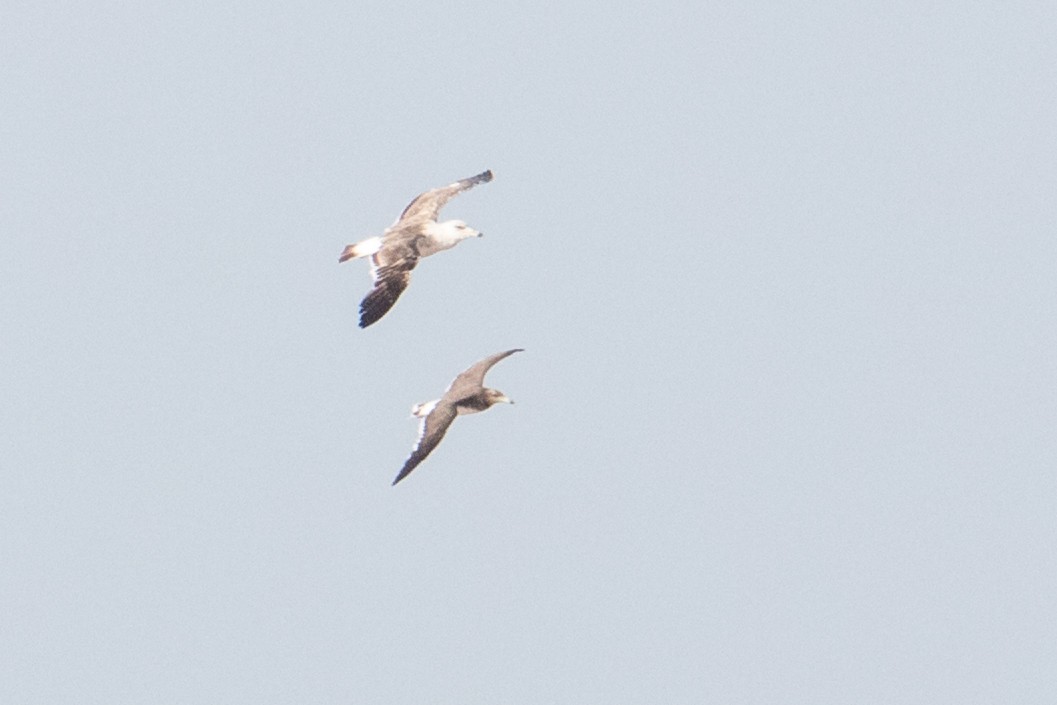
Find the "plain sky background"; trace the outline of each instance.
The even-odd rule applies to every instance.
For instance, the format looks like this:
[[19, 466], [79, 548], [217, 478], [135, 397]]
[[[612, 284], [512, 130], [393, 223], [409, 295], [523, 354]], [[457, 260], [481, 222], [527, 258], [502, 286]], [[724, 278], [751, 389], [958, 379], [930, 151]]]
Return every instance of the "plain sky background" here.
[[[339, 3], [6, 2], [0, 24], [0, 703], [21, 704], [568, 703], [1047, 703], [1057, 702], [1057, 17], [1053, 2]], [[343, 245], [381, 232], [417, 193], [492, 168], [496, 177], [445, 208], [486, 234], [423, 262], [392, 313], [364, 332], [354, 322], [369, 281], [365, 262], [336, 263]], [[489, 353], [523, 346], [487, 379], [518, 402], [459, 420], [436, 452], [403, 483], [389, 486], [416, 438], [410, 405], [437, 397], [458, 372]]]

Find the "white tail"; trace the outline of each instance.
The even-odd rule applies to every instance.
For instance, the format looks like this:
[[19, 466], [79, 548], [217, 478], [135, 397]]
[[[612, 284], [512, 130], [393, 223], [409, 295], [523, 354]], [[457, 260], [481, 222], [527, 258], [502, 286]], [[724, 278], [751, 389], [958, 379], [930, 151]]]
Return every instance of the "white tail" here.
[[439, 400], [433, 400], [433, 401], [417, 404], [412, 407], [412, 415], [418, 417], [425, 417], [434, 410]]
[[375, 254], [381, 249], [382, 241], [380, 237], [373, 237], [366, 240], [346, 246], [339, 258], [339, 262], [343, 262], [354, 258], [358, 258]]

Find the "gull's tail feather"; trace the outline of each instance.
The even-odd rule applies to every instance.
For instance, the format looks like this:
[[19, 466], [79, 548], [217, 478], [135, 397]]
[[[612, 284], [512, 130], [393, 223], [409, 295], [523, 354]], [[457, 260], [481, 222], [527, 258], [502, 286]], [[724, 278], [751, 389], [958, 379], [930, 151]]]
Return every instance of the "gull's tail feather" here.
[[437, 405], [440, 399], [427, 402], [416, 404], [412, 407], [412, 411], [411, 413], [413, 417], [425, 417], [429, 415]]
[[358, 258], [372, 255], [378, 252], [381, 248], [381, 237], [373, 237], [366, 240], [346, 246], [339, 257], [339, 262], [344, 262], [350, 259]]

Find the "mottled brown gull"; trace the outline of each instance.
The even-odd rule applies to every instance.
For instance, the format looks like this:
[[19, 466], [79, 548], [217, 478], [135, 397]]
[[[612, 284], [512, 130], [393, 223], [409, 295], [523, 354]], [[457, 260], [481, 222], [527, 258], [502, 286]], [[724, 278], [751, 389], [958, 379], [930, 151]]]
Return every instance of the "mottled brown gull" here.
[[499, 402], [514, 403], [499, 390], [483, 387], [484, 376], [497, 362], [523, 349], [514, 349], [492, 355], [476, 363], [456, 377], [440, 399], [415, 405], [412, 410], [413, 415], [422, 418], [418, 440], [414, 449], [392, 484], [397, 484], [418, 466], [438, 445], [457, 416], [484, 411]]

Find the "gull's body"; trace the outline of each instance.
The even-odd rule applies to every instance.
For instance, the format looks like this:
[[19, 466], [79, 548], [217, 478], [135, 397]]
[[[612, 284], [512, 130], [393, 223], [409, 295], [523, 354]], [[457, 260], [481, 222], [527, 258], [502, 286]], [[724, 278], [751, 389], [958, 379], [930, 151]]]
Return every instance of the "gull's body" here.
[[522, 349], [512, 349], [486, 358], [476, 363], [456, 377], [440, 399], [415, 405], [412, 410], [413, 415], [422, 418], [418, 440], [415, 447], [392, 484], [397, 484], [421, 463], [440, 442], [448, 429], [458, 415], [470, 414], [486, 410], [496, 403], [514, 403], [500, 391], [483, 386], [484, 375], [498, 362]]
[[437, 221], [440, 210], [454, 196], [480, 183], [486, 183], [492, 180], [491, 170], [421, 194], [408, 205], [400, 216], [381, 236], [370, 238], [346, 247], [339, 258], [339, 262], [366, 256], [370, 256], [373, 287], [360, 304], [360, 327], [365, 328], [383, 317], [392, 307], [409, 282], [411, 270], [417, 265], [419, 259], [453, 247], [463, 240], [482, 235], [459, 220]]

